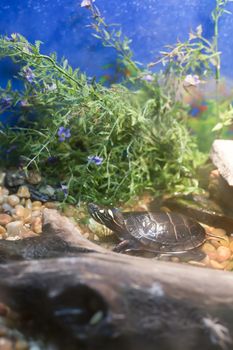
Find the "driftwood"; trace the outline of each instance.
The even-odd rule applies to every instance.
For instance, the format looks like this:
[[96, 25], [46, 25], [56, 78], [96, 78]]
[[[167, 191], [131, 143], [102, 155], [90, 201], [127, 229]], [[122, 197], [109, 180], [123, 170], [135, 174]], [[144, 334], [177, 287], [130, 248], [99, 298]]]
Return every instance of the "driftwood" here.
[[[30, 334], [39, 333], [56, 344], [58, 349], [123, 350], [155, 349], [164, 350], [233, 349], [232, 341], [233, 333], [233, 273], [218, 271], [185, 265], [129, 256], [108, 251], [85, 239], [69, 220], [52, 210], [45, 210], [45, 228], [53, 232], [54, 237], [62, 238], [66, 243], [68, 257], [57, 257], [50, 259], [27, 261], [0, 265], [0, 299], [19, 313], [23, 326]], [[43, 246], [40, 241], [40, 252]]]

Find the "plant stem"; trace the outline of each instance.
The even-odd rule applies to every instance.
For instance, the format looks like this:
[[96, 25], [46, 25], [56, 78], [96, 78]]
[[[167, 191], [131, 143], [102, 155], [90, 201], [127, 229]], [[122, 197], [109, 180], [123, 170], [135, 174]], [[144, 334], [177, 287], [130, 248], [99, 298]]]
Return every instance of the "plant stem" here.
[[75, 83], [80, 87], [82, 87], [82, 85], [78, 80], [74, 78], [68, 73], [59, 65], [53, 60], [53, 58], [47, 55], [40, 54], [36, 54], [23, 51], [21, 48], [22, 47], [17, 47], [17, 50], [30, 57], [33, 57], [34, 59], [38, 58], [39, 59], [44, 59], [50, 61], [50, 62], [56, 70], [57, 70], [69, 79]]
[[[218, 43], [219, 27], [220, 9], [219, 5], [219, 1], [217, 0], [216, 1], [216, 5], [214, 23], [214, 42], [215, 52], [218, 53]], [[220, 78], [220, 57], [218, 54], [216, 57], [215, 78], [216, 78], [216, 84], [217, 86]]]

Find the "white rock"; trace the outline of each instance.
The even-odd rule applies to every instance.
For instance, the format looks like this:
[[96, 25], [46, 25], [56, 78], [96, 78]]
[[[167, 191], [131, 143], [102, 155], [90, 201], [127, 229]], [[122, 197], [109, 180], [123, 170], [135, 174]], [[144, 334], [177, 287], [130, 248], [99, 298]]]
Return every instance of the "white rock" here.
[[26, 233], [27, 233], [27, 229], [24, 226], [22, 221], [14, 221], [7, 224], [6, 227], [8, 238], [11, 237], [18, 237], [23, 238]]
[[3, 203], [2, 206], [2, 208], [3, 212], [12, 214], [14, 212], [14, 208], [7, 203]]
[[10, 206], [14, 207], [19, 204], [20, 200], [19, 197], [13, 194], [11, 195], [9, 195], [7, 200], [9, 205], [12, 205]]
[[210, 157], [213, 163], [217, 168], [222, 176], [228, 183], [231, 186], [233, 186], [233, 140], [215, 140], [212, 146]]
[[28, 187], [24, 185], [23, 185], [21, 186], [20, 186], [17, 192], [17, 196], [21, 198], [30, 198], [30, 193]]

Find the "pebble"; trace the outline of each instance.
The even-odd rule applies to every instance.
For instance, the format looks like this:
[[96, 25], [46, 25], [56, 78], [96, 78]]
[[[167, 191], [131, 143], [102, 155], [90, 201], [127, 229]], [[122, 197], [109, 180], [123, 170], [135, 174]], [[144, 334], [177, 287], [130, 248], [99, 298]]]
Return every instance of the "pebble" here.
[[39, 209], [40, 210], [42, 206], [42, 203], [39, 201], [35, 201], [33, 202], [32, 203], [32, 210], [38, 210]]
[[31, 214], [31, 217], [34, 218], [42, 215], [42, 214], [41, 210], [33, 210]]
[[87, 232], [86, 231], [83, 235], [84, 238], [89, 239], [90, 238], [90, 234]]
[[0, 226], [0, 235], [5, 235], [6, 231], [6, 230], [1, 224]]
[[11, 170], [6, 172], [5, 180], [4, 181], [7, 187], [13, 187], [23, 185], [25, 182], [25, 175], [24, 171], [18, 170], [20, 171], [15, 170]]
[[216, 248], [218, 248], [220, 246], [229, 247], [229, 238], [226, 236], [223, 237], [222, 235], [223, 239], [210, 240], [211, 244]]
[[6, 202], [7, 202], [8, 196], [9, 195], [4, 194], [0, 194], [0, 204], [2, 204]]
[[30, 198], [30, 194], [29, 190], [27, 186], [23, 185], [24, 186], [20, 186], [17, 192], [17, 196], [21, 198]]
[[26, 200], [27, 199], [23, 198], [20, 200], [20, 204], [23, 206], [25, 206]]
[[47, 208], [50, 209], [57, 209], [59, 207], [59, 203], [57, 202], [47, 202], [43, 205]]
[[231, 257], [231, 252], [230, 248], [222, 246], [219, 246], [217, 249], [217, 260], [219, 263], [223, 262], [227, 260]]
[[30, 222], [31, 218], [31, 214], [32, 212], [31, 210], [20, 205], [16, 207], [15, 213], [16, 217], [23, 221], [25, 223], [26, 223]]
[[4, 187], [0, 187], [0, 191], [1, 195], [5, 195], [8, 196], [9, 194], [9, 190], [8, 189]]
[[44, 194], [50, 197], [51, 197], [55, 194], [55, 190], [52, 186], [48, 185], [44, 185], [46, 186], [41, 186], [39, 190], [40, 192], [40, 193]]
[[19, 221], [14, 221], [7, 224], [6, 227], [8, 238], [11, 237], [23, 238], [26, 233], [27, 233], [27, 229], [24, 227], [23, 222], [18, 220]]
[[220, 228], [212, 228], [211, 230], [211, 234], [215, 235], [216, 236], [226, 236], [226, 231]]
[[32, 201], [29, 199], [28, 198], [25, 202], [25, 208], [32, 210]]
[[42, 221], [41, 217], [35, 217], [32, 221], [31, 225], [31, 229], [36, 233], [38, 234], [42, 233]]
[[72, 217], [75, 216], [76, 212], [76, 210], [74, 206], [68, 205], [64, 207], [63, 211], [64, 215], [68, 217]]
[[230, 271], [232, 271], [233, 269], [233, 261], [229, 261], [225, 267], [225, 270]]
[[1, 337], [0, 340], [0, 349], [3, 350], [14, 350], [14, 346], [12, 341], [6, 338]]
[[36, 185], [40, 183], [42, 179], [42, 178], [39, 172], [31, 170], [31, 171], [28, 172], [27, 176], [26, 180], [27, 178], [27, 182], [33, 185]]
[[2, 211], [6, 213], [12, 214], [14, 210], [14, 208], [7, 203], [3, 203], [2, 206]]
[[215, 252], [216, 250], [216, 249], [211, 243], [205, 242], [202, 247], [202, 251], [206, 253], [207, 254], [210, 252]]
[[0, 213], [0, 224], [1, 226], [5, 226], [12, 221], [12, 217], [9, 215], [8, 214]]
[[218, 262], [218, 261], [210, 259], [210, 265], [212, 268], [219, 269], [223, 270], [225, 267], [225, 265]]
[[26, 341], [22, 340], [17, 340], [15, 344], [15, 346], [14, 350], [27, 350], [29, 349], [29, 345]]
[[231, 241], [229, 245], [229, 247], [231, 250], [232, 253], [233, 251], [233, 241]]
[[8, 331], [6, 326], [2, 325], [0, 325], [0, 337], [7, 336]]
[[18, 204], [20, 203], [20, 198], [18, 196], [14, 195], [9, 195], [7, 199], [8, 204], [13, 207], [14, 207]]

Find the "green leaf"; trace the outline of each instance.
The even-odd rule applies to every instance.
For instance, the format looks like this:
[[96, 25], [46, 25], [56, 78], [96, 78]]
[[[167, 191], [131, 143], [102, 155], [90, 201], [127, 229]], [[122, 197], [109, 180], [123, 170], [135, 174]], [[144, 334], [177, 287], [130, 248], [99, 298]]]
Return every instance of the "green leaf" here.
[[218, 131], [222, 129], [224, 125], [223, 123], [217, 123], [213, 129], [212, 128], [212, 132]]
[[227, 14], [230, 14], [231, 16], [232, 12], [228, 10], [224, 10], [223, 12]]

